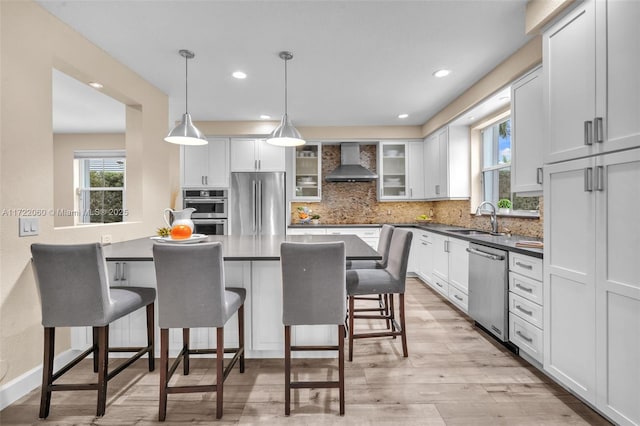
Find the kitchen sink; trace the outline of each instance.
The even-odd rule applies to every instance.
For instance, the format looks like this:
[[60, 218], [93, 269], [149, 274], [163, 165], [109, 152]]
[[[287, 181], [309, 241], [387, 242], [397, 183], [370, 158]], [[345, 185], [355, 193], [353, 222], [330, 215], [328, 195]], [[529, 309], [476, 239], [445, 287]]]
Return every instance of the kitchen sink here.
[[491, 235], [491, 233], [486, 231], [470, 229], [457, 229], [453, 230], [448, 230], [448, 232], [457, 233], [457, 234], [466, 235]]

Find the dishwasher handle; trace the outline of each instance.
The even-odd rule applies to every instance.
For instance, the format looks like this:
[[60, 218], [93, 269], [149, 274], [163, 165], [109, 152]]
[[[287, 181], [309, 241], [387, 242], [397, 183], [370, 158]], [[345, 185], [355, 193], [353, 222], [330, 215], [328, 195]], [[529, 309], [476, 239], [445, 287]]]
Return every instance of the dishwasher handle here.
[[496, 255], [488, 253], [478, 250], [471, 248], [466, 248], [466, 251], [471, 254], [480, 256], [491, 260], [500, 261], [504, 260], [505, 258], [504, 256]]

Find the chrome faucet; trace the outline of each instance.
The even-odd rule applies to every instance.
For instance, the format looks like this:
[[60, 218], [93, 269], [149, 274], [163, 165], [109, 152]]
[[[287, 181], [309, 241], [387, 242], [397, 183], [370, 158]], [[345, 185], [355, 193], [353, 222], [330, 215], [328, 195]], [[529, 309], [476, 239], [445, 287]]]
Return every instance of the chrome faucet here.
[[492, 210], [490, 220], [493, 235], [498, 233], [498, 227], [496, 211], [497, 211], [496, 206], [492, 203], [488, 201], [483, 201], [477, 208], [476, 212], [476, 216], [481, 216], [481, 212], [483, 205], [487, 205], [491, 206]]

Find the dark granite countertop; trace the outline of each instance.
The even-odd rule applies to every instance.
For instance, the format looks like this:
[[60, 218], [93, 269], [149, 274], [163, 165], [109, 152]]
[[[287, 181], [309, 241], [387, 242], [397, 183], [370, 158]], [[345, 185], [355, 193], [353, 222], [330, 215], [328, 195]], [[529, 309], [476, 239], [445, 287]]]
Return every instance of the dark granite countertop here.
[[[452, 230], [467, 229], [462, 227], [457, 226], [433, 223], [422, 224], [412, 223], [392, 223], [393, 226], [421, 229], [464, 240], [487, 246], [527, 255], [538, 258], [543, 258], [543, 249], [522, 247], [517, 247], [516, 243], [522, 241], [543, 241], [542, 239], [514, 234], [501, 236], [494, 236], [489, 234], [477, 235], [467, 235], [451, 232]], [[381, 224], [320, 224], [316, 225], [310, 224], [291, 224], [289, 228], [336, 228], [381, 227]]]
[[[294, 242], [320, 242], [345, 241], [346, 258], [352, 260], [381, 259], [380, 255], [360, 238], [354, 235], [301, 235], [253, 236], [208, 236], [207, 241], [222, 241], [224, 261], [247, 261], [280, 260], [280, 244], [285, 241]], [[152, 249], [153, 244], [172, 244], [164, 242], [155, 242], [148, 237], [126, 241], [104, 246], [103, 251], [107, 261], [153, 261]]]

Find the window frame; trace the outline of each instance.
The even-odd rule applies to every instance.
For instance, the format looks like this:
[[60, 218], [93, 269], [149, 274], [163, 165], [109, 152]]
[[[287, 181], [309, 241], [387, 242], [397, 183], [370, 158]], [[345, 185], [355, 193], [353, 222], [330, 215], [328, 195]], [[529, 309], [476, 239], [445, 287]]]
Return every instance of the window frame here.
[[[77, 204], [75, 225], [101, 225], [113, 223], [124, 223], [127, 215], [126, 202], [126, 150], [115, 149], [113, 150], [80, 150], [74, 151], [74, 160], [77, 164], [76, 170], [77, 175], [75, 180], [76, 184], [76, 202]], [[91, 160], [107, 160], [123, 160], [123, 183], [121, 187], [90, 187]], [[92, 222], [91, 217], [98, 213], [105, 214], [105, 207], [103, 202], [100, 212], [93, 212], [91, 206], [91, 192], [114, 192], [121, 191], [122, 206], [114, 207], [113, 211], [119, 210], [120, 221], [114, 222]], [[102, 172], [106, 171], [103, 167]]]

